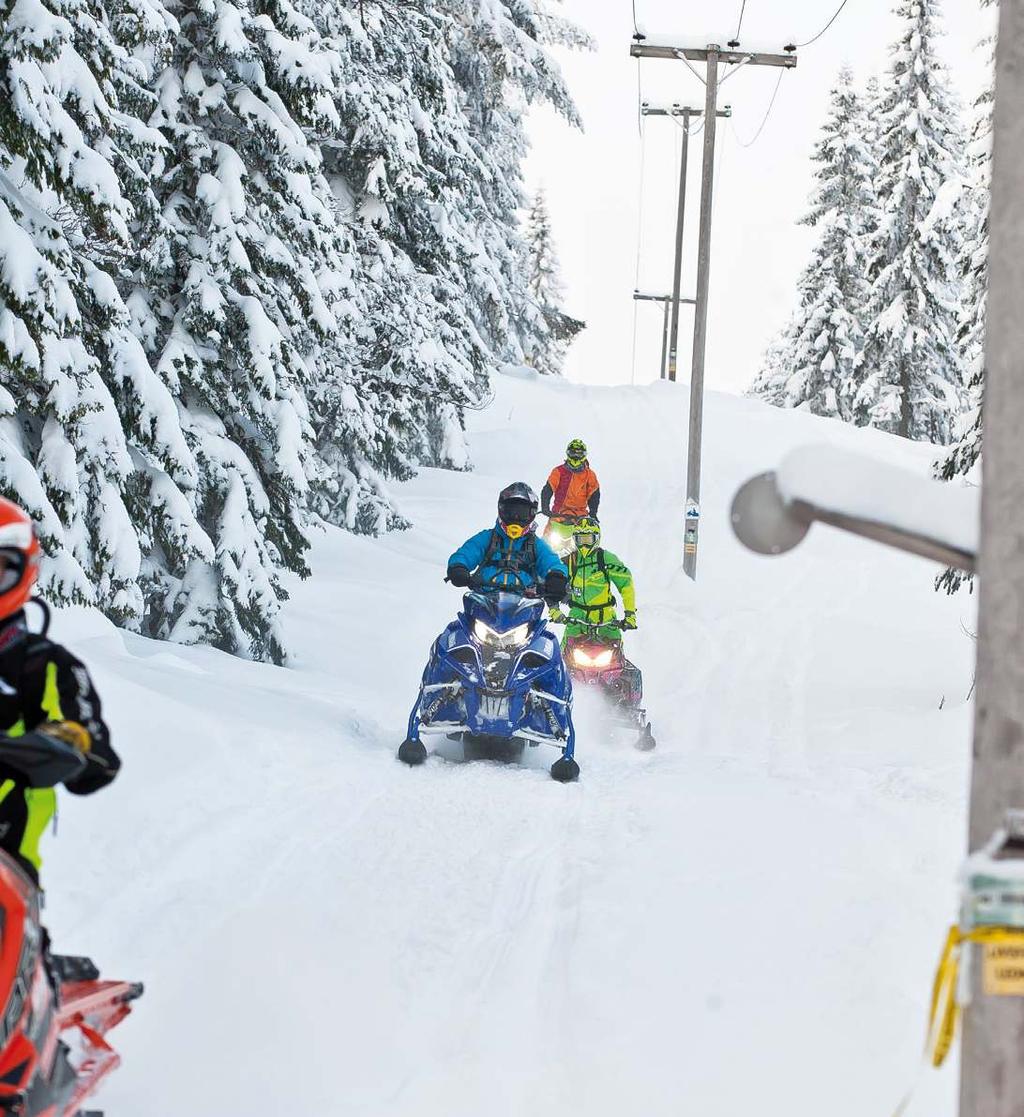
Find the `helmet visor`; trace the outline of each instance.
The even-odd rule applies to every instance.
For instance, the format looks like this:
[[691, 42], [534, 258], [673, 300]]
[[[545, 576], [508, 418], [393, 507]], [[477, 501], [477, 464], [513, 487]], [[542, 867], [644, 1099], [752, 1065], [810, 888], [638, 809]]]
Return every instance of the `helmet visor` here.
[[498, 508], [500, 520], [506, 524], [515, 524], [525, 527], [531, 524], [535, 519], [537, 510], [536, 505], [526, 499], [518, 498], [510, 498], [500, 502]]
[[14, 589], [20, 582], [24, 574], [26, 566], [26, 557], [23, 552], [15, 548], [0, 548], [0, 594], [6, 593]]

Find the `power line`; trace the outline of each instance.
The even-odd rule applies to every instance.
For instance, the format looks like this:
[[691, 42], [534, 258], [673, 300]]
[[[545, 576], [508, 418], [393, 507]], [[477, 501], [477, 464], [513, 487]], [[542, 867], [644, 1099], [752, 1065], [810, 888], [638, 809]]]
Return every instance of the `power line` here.
[[742, 0], [742, 3], [736, 30], [734, 37], [728, 44], [731, 48], [737, 48], [740, 44], [740, 36], [747, 0]]
[[786, 71], [785, 69], [780, 69], [779, 74], [774, 91], [768, 105], [765, 115], [753, 137], [747, 142], [740, 140], [733, 123], [733, 133], [739, 146], [746, 148], [753, 146], [761, 135], [768, 121], [777, 98], [781, 84], [782, 78]]
[[848, 3], [848, 0], [842, 0], [842, 2], [837, 10], [825, 26], [812, 38], [803, 43], [787, 45], [785, 49], [791, 51], [803, 48], [812, 44], [821, 38], [833, 25]]

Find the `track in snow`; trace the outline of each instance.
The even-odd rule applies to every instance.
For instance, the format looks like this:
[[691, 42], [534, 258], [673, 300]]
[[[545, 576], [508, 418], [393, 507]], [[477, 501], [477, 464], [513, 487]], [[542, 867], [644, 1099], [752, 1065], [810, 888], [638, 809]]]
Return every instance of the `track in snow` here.
[[[128, 637], [79, 611], [62, 614], [56, 628], [94, 666], [127, 767], [105, 796], [66, 803], [48, 865], [50, 918], [59, 949], [91, 951], [110, 973], [147, 981], [147, 994], [119, 1039], [126, 1062], [101, 1099], [111, 1117], [528, 1115], [731, 1115], [746, 1111], [837, 1117], [889, 1112], [918, 1060], [929, 972], [953, 903], [966, 767], [971, 644], [959, 627], [972, 602], [935, 596], [929, 566], [819, 529], [791, 558], [768, 562], [740, 552], [725, 523], [735, 485], [801, 442], [826, 439], [926, 469], [927, 449], [729, 397], [709, 397], [700, 583], [692, 586], [679, 571], [686, 388], [600, 389], [499, 378], [493, 407], [470, 417], [474, 473], [425, 472], [401, 491], [415, 530], [374, 542], [330, 532], [315, 543], [312, 580], [296, 587], [288, 615], [297, 664], [290, 672]], [[585, 437], [602, 480], [604, 541], [635, 569], [642, 626], [629, 647], [643, 671], [659, 749], [647, 755], [607, 740], [589, 717], [581, 717], [579, 785], [558, 786], [542, 771], [434, 760], [409, 771], [393, 760], [430, 641], [456, 611], [459, 596], [440, 582], [449, 551], [491, 519], [497, 489], [517, 478], [539, 486], [569, 438]], [[942, 1113], [951, 1089], [948, 1072], [927, 1082], [920, 1113]]]

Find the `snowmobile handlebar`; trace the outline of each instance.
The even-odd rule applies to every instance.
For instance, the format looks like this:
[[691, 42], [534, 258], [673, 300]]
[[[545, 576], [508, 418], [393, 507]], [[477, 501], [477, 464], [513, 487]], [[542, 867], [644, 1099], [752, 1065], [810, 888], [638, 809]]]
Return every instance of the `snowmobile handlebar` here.
[[46, 788], [55, 786], [81, 774], [88, 764], [88, 757], [70, 744], [41, 732], [31, 732], [17, 737], [0, 735], [0, 775], [33, 788]]
[[485, 581], [472, 575], [466, 588], [473, 592], [503, 592], [514, 593], [524, 598], [536, 599], [542, 596], [535, 585], [524, 586], [515, 588], [499, 586]]
[[617, 630], [621, 636], [627, 630], [623, 627], [622, 622], [617, 619], [604, 623], [589, 622], [566, 618], [564, 621], [554, 623], [571, 624], [584, 629], [589, 633], [595, 633], [605, 629], [613, 628]]

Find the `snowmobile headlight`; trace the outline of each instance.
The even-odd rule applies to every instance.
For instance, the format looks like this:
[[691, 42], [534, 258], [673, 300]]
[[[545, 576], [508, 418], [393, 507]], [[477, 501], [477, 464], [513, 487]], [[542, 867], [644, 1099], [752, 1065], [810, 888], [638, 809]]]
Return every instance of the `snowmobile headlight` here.
[[593, 658], [593, 663], [595, 667], [605, 667], [610, 665], [613, 659], [613, 651], [610, 649], [606, 649]]
[[474, 621], [473, 633], [475, 638], [479, 641], [486, 644], [500, 644], [500, 636], [481, 620]]
[[529, 625], [525, 623], [507, 632], [503, 642], [508, 646], [519, 646], [527, 641], [529, 634]]
[[474, 624], [473, 633], [475, 638], [481, 643], [495, 647], [506, 648], [518, 647], [526, 642], [529, 636], [529, 624], [525, 623], [505, 633], [499, 633], [492, 629], [481, 620], [476, 620]]
[[594, 665], [594, 661], [588, 653], [580, 648], [576, 648], [573, 653], [573, 658], [575, 663], [580, 666], [589, 667]]

